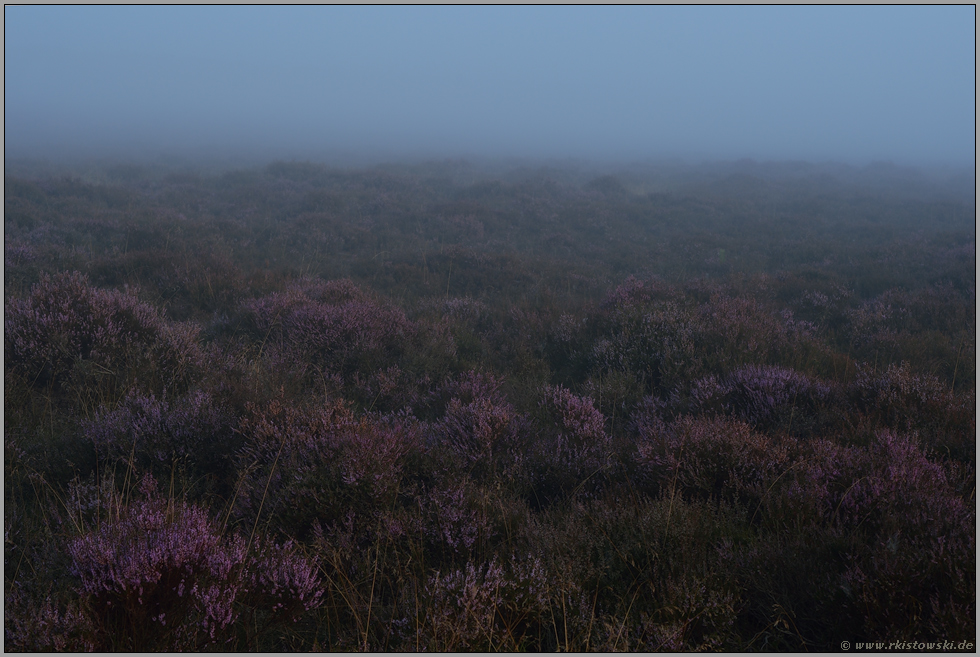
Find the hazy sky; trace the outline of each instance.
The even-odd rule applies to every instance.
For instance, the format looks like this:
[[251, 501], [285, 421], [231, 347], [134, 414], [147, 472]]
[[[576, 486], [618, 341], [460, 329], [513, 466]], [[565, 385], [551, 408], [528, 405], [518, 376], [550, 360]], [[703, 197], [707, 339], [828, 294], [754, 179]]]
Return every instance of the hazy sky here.
[[310, 157], [340, 151], [368, 157], [518, 156], [646, 159], [678, 156], [694, 160], [750, 158], [973, 164], [975, 147], [975, 10], [974, 6], [802, 7], [138, 7], [5, 6], [5, 147], [7, 156], [73, 153], [142, 155], [203, 153], [231, 150], [283, 157]]

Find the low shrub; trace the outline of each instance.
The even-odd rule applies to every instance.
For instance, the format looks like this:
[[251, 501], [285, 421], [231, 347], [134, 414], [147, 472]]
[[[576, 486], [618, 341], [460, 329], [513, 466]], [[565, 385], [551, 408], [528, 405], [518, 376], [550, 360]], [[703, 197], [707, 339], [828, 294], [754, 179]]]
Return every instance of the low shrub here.
[[745, 421], [759, 431], [781, 431], [792, 434], [815, 435], [822, 429], [821, 414], [832, 398], [831, 387], [794, 370], [777, 366], [748, 365], [738, 368], [720, 379], [712, 375], [696, 381], [690, 391], [689, 409], [696, 414], [718, 413]]
[[209, 393], [202, 390], [196, 390], [181, 397], [168, 400], [166, 396], [158, 399], [153, 395], [131, 391], [116, 409], [101, 409], [93, 420], [83, 422], [83, 437], [94, 444], [99, 455], [110, 460], [130, 460], [142, 470], [168, 471], [175, 463], [189, 464], [195, 473], [203, 475], [229, 471], [237, 442], [234, 433], [235, 423], [231, 415], [217, 404]]
[[578, 396], [561, 386], [545, 386], [542, 391], [534, 427], [537, 433], [531, 449], [529, 468], [536, 505], [546, 504], [566, 497], [579, 495], [590, 497], [598, 493], [609, 479], [613, 465], [613, 442], [605, 427], [605, 418], [594, 406], [591, 398]]
[[240, 516], [254, 522], [259, 515], [273, 521], [280, 531], [295, 537], [306, 536], [315, 522], [328, 523], [339, 521], [352, 509], [367, 514], [391, 508], [401, 490], [403, 467], [423, 449], [419, 429], [411, 417], [402, 415], [356, 417], [344, 401], [334, 400], [316, 408], [297, 408], [277, 398], [264, 407], [250, 406], [239, 427], [244, 445], [236, 458], [240, 475], [236, 504]]
[[289, 285], [285, 291], [246, 302], [241, 309], [243, 325], [259, 343], [277, 345], [288, 353], [291, 358], [347, 376], [357, 371], [367, 372], [392, 363], [406, 346], [406, 340], [412, 332], [412, 325], [400, 310], [375, 302], [349, 280], [325, 281], [304, 278]]
[[95, 525], [85, 525], [80, 534], [68, 541], [67, 552], [74, 581], [73, 596], [61, 605], [50, 596], [34, 607], [15, 599], [7, 605], [6, 634], [7, 648], [33, 650], [41, 648], [146, 651], [236, 647], [239, 631], [238, 623], [247, 616], [246, 631], [264, 633], [291, 623], [318, 606], [322, 591], [315, 568], [290, 543], [279, 545], [260, 535], [251, 543], [238, 534], [225, 534], [202, 507], [159, 496], [153, 477], [144, 476], [136, 499], [127, 501], [112, 492], [98, 491], [92, 503], [103, 506]]
[[137, 379], [144, 385], [177, 390], [184, 388], [200, 363], [201, 351], [197, 343], [197, 329], [191, 325], [170, 323], [155, 308], [138, 300], [134, 292], [121, 292], [90, 287], [85, 276], [77, 272], [43, 275], [40, 282], [33, 286], [27, 299], [6, 299], [4, 320], [5, 360], [8, 368], [20, 374], [36, 388], [52, 386], [71, 389], [82, 395], [115, 395], [125, 390]]

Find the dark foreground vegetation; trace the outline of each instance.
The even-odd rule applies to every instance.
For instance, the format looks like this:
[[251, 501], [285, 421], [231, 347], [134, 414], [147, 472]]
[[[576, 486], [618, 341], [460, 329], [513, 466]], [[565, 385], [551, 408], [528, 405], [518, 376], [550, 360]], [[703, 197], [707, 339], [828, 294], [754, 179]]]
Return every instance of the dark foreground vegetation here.
[[958, 185], [883, 166], [858, 170], [746, 163], [709, 167], [645, 167], [596, 176], [569, 169], [480, 170], [464, 163], [339, 170], [308, 164], [280, 163], [212, 175], [116, 165], [68, 176], [9, 174], [5, 180], [4, 432], [5, 642], [6, 650], [836, 650], [845, 641], [976, 641], [975, 236], [972, 172]]

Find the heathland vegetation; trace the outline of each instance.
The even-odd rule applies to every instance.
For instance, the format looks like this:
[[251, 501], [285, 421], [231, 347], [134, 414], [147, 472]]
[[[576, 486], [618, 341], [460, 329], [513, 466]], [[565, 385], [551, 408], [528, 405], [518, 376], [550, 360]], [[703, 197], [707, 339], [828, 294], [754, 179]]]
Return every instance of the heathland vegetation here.
[[76, 169], [70, 176], [8, 166], [4, 206], [4, 408], [5, 650], [837, 650], [842, 642], [976, 640], [975, 211], [973, 176], [939, 178], [884, 165], [860, 169], [800, 164], [652, 165], [593, 173], [570, 167], [480, 167], [461, 162], [346, 169], [282, 161], [264, 167], [212, 172], [120, 165]]

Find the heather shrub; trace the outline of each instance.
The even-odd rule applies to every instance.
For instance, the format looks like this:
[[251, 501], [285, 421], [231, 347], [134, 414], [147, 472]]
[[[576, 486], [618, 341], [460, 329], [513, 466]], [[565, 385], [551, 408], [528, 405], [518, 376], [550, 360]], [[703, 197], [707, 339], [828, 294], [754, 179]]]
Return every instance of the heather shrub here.
[[237, 497], [237, 510], [242, 517], [252, 519], [259, 515], [275, 521], [277, 527], [290, 536], [303, 536], [311, 529], [314, 520], [326, 523], [337, 521], [353, 508], [362, 514], [389, 508], [396, 502], [402, 483], [402, 469], [422, 448], [417, 423], [408, 415], [368, 416], [356, 417], [344, 401], [329, 401], [318, 407], [305, 408], [288, 405], [281, 399], [274, 399], [262, 408], [250, 405], [238, 428], [245, 443], [236, 458], [240, 475]]
[[772, 527], [795, 527], [799, 538], [768, 540], [740, 557], [743, 568], [754, 569], [745, 575], [746, 586], [782, 596], [773, 600], [789, 610], [809, 606], [805, 615], [811, 627], [803, 633], [808, 639], [820, 636], [822, 641], [836, 641], [838, 625], [824, 619], [834, 617], [833, 609], [849, 609], [846, 615], [854, 624], [853, 632], [870, 640], [887, 630], [910, 640], [930, 632], [943, 632], [950, 636], [965, 636], [962, 611], [974, 603], [975, 511], [952, 486], [948, 468], [929, 460], [911, 438], [880, 430], [869, 447], [842, 446], [826, 440], [812, 442], [762, 503], [760, 518]]
[[443, 417], [432, 425], [432, 434], [438, 445], [449, 450], [456, 463], [456, 468], [482, 480], [494, 477], [519, 487], [527, 484], [527, 419], [517, 413], [516, 409], [498, 392], [499, 383], [471, 372], [453, 383], [450, 388], [461, 397], [454, 396], [447, 405]]
[[103, 408], [93, 420], [83, 422], [83, 436], [94, 443], [100, 456], [113, 460], [132, 458], [142, 471], [148, 468], [164, 471], [176, 463], [191, 463], [196, 472], [211, 473], [228, 471], [235, 446], [232, 417], [217, 405], [210, 394], [201, 390], [197, 390], [169, 402], [165, 396], [158, 400], [153, 394], [145, 395], [132, 390], [118, 407], [111, 410]]
[[502, 378], [493, 374], [469, 370], [460, 373], [453, 377], [447, 378], [439, 388], [440, 397], [445, 400], [442, 407], [454, 398], [465, 405], [479, 400], [486, 400], [496, 405], [505, 404], [505, 397], [501, 389], [504, 382]]
[[[312, 519], [312, 535], [324, 537], [329, 546], [325, 548], [331, 563], [347, 563], [341, 571], [369, 573], [378, 565], [363, 561], [363, 551], [383, 546], [394, 546], [409, 553], [431, 568], [457, 564], [470, 558], [482, 558], [493, 551], [503, 534], [521, 522], [525, 510], [519, 500], [509, 499], [503, 491], [482, 485], [463, 471], [447, 468], [437, 462], [426, 463], [421, 469], [414, 463], [414, 476], [405, 480], [397, 496], [366, 496], [360, 504], [345, 503], [341, 517], [322, 512]], [[320, 498], [326, 498], [330, 491], [325, 491]]]
[[106, 394], [127, 388], [129, 382], [138, 378], [173, 390], [184, 387], [198, 364], [201, 352], [196, 342], [197, 330], [192, 326], [166, 322], [154, 308], [139, 301], [134, 293], [92, 288], [83, 274], [74, 272], [43, 276], [25, 299], [7, 299], [5, 303], [5, 366], [24, 377], [33, 387], [42, 388], [52, 385], [72, 388], [80, 395], [89, 396], [101, 391]]
[[461, 568], [444, 573], [437, 571], [425, 582], [423, 593], [426, 599], [426, 613], [416, 628], [415, 649], [438, 651], [518, 650], [526, 647], [530, 637], [525, 636], [531, 627], [537, 628], [543, 623], [549, 608], [549, 588], [540, 560], [533, 558], [508, 560], [502, 564], [494, 557], [488, 562], [476, 565], [469, 561]]
[[[859, 401], [864, 402], [869, 410], [878, 411], [880, 420], [892, 426], [903, 423], [910, 423], [922, 415], [941, 415], [943, 408], [951, 396], [949, 389], [933, 376], [913, 373], [907, 362], [896, 366], [892, 365], [879, 375], [864, 366], [858, 370], [853, 392]], [[898, 428], [906, 429], [911, 427], [907, 425]]]
[[820, 415], [823, 407], [831, 398], [831, 388], [791, 369], [777, 366], [747, 365], [719, 379], [711, 375], [694, 383], [690, 392], [689, 409], [696, 414], [718, 413], [741, 419], [760, 431], [780, 430], [788, 433], [812, 435], [822, 428]]
[[368, 412], [383, 413], [393, 413], [403, 411], [414, 415], [417, 408], [424, 410], [431, 401], [430, 379], [428, 375], [416, 376], [395, 364], [389, 367], [376, 370], [364, 375], [360, 372], [355, 372], [346, 382], [337, 374], [326, 370], [319, 372], [315, 378], [324, 391], [325, 395], [342, 391], [358, 407]]
[[391, 509], [348, 510], [343, 518], [322, 524], [315, 520], [312, 543], [330, 583], [325, 595], [330, 602], [326, 632], [332, 645], [349, 649], [418, 649], [455, 642], [451, 634], [432, 636], [432, 621], [444, 628], [454, 622], [467, 623], [462, 616], [450, 621], [433, 621], [433, 594], [427, 593], [433, 571], [448, 573], [494, 559], [494, 554], [516, 581], [498, 607], [498, 615], [513, 606], [513, 614], [497, 618], [494, 644], [507, 645], [504, 631], [521, 632], [521, 622], [533, 582], [528, 563], [506, 563], [501, 552], [509, 543], [504, 536], [518, 532], [526, 525], [526, 511], [520, 501], [501, 496], [501, 491], [486, 489], [462, 474], [437, 469], [434, 476]]
[[695, 318], [679, 296], [674, 294], [663, 300], [648, 299], [643, 283], [629, 279], [605, 301], [598, 317], [598, 333], [587, 356], [590, 370], [623, 370], [638, 374], [647, 390], [670, 389], [679, 378], [701, 373], [705, 366], [698, 344], [701, 336]]
[[759, 519], [775, 527], [786, 526], [804, 528], [816, 525], [844, 526], [859, 522], [866, 508], [871, 489], [869, 481], [870, 461], [867, 450], [861, 447], [842, 445], [827, 439], [814, 439], [797, 445], [792, 464], [781, 473], [777, 484], [772, 486], [760, 504]]
[[862, 520], [869, 539], [859, 559], [848, 569], [846, 580], [860, 608], [869, 637], [886, 631], [907, 640], [935, 633], [958, 640], [974, 636], [974, 626], [962, 612], [975, 606], [976, 510], [951, 488], [943, 467], [930, 461], [909, 437], [884, 431], [879, 433], [871, 450], [873, 469], [869, 479], [871, 491]]
[[798, 351], [807, 347], [812, 339], [815, 328], [810, 322], [796, 320], [788, 309], [777, 312], [752, 299], [732, 296], [722, 292], [712, 291], [708, 300], [698, 305], [697, 314], [701, 336], [698, 347], [705, 352], [709, 371], [724, 371], [739, 365], [751, 363], [779, 363], [792, 359]]
[[694, 418], [685, 416], [668, 425], [650, 425], [650, 433], [640, 435], [638, 447], [642, 475], [652, 491], [672, 491], [704, 499], [713, 498], [735, 501], [760, 503], [768, 488], [794, 461], [795, 443], [792, 439], [776, 439], [757, 432], [742, 421], [719, 418]]
[[899, 432], [917, 432], [927, 441], [948, 452], [948, 456], [971, 463], [975, 456], [976, 417], [975, 392], [954, 393], [934, 375], [913, 373], [908, 363], [890, 366], [879, 374], [862, 367], [858, 370], [856, 380], [849, 388], [849, 398], [855, 409], [868, 415], [877, 424]]
[[[291, 541], [278, 544], [263, 534], [255, 537], [243, 571], [244, 589], [243, 603], [245, 618], [243, 625], [253, 642], [270, 629], [295, 623], [322, 603], [323, 588], [318, 575], [318, 566], [305, 556], [301, 547]], [[260, 648], [250, 643], [248, 648]]]
[[444, 417], [450, 404], [454, 400], [463, 407], [480, 400], [484, 400], [495, 406], [511, 406], [502, 389], [505, 380], [498, 375], [474, 370], [465, 370], [458, 372], [446, 373], [439, 379], [432, 378], [427, 374], [422, 376], [417, 382], [419, 386], [425, 385], [424, 390], [420, 390], [418, 406], [413, 406], [413, 414], [420, 419], [436, 423]]
[[605, 429], [605, 418], [594, 406], [591, 399], [575, 395], [563, 387], [544, 386], [535, 424], [536, 433], [529, 465], [535, 503], [540, 504], [575, 495], [591, 496], [601, 490], [611, 471], [613, 451], [612, 439]]
[[291, 357], [347, 376], [356, 371], [371, 371], [391, 364], [404, 351], [413, 327], [401, 311], [373, 301], [349, 280], [327, 281], [304, 278], [289, 285], [286, 290], [243, 303], [241, 310], [241, 322], [260, 344], [276, 345]]
[[214, 641], [230, 641], [230, 626], [239, 616], [233, 604], [241, 589], [239, 569], [247, 551], [244, 539], [223, 541], [202, 509], [181, 504], [172, 509], [163, 499], [148, 499], [134, 502], [120, 511], [120, 515], [74, 540], [69, 547], [73, 574], [80, 579], [79, 591], [96, 626], [96, 640], [101, 648], [141, 651], [152, 649], [199, 649]]
[[[811, 342], [812, 325], [794, 320], [791, 313], [774, 314], [753, 300], [728, 296], [717, 289], [700, 290], [695, 286], [683, 292], [653, 281], [643, 282], [631, 277], [609, 295], [592, 318], [594, 339], [586, 359], [590, 370], [599, 372], [616, 371], [628, 372], [638, 379], [647, 392], [665, 392], [714, 372], [730, 370], [744, 364], [756, 362], [775, 362], [792, 357], [796, 350], [803, 348]], [[697, 297], [706, 295], [707, 299], [699, 302]]]
[[464, 405], [457, 397], [450, 401], [443, 418], [437, 425], [436, 430], [442, 440], [461, 460], [467, 466], [482, 465], [484, 469], [492, 464], [494, 452], [500, 449], [498, 445], [506, 439], [514, 414], [512, 407], [481, 398]]
[[431, 601], [427, 609], [426, 647], [437, 651], [456, 650], [484, 650], [493, 648], [493, 634], [496, 608], [501, 598], [500, 593], [503, 577], [502, 567], [495, 560], [488, 564], [476, 567], [468, 562], [465, 570], [458, 570], [442, 575], [437, 572], [426, 585], [425, 592]]
[[487, 496], [467, 478], [454, 483], [444, 482], [420, 491], [421, 527], [425, 540], [428, 561], [437, 563], [452, 561], [454, 556], [484, 553], [494, 535]]
[[652, 396], [645, 396], [637, 403], [631, 414], [627, 427], [630, 432], [644, 437], [658, 434], [667, 430], [667, 426], [669, 419], [669, 410], [671, 406], [668, 401]]
[[4, 650], [12, 652], [93, 652], [98, 648], [94, 640], [95, 629], [89, 616], [84, 613], [78, 600], [61, 602], [50, 596], [36, 604], [19, 591], [16, 584], [5, 591], [4, 602]]
[[157, 496], [153, 479], [146, 477], [140, 487], [143, 498], [115, 508], [109, 518], [71, 541], [68, 550], [85, 614], [94, 627], [93, 642], [101, 649], [140, 651], [198, 649], [213, 645], [228, 645], [235, 637], [235, 624], [243, 607], [262, 605], [262, 613], [281, 621], [292, 620], [300, 610], [307, 611], [318, 605], [320, 591], [313, 568], [288, 545], [276, 547], [260, 539], [254, 553], [242, 536], [224, 536], [204, 510], [196, 506], [166, 500]]

